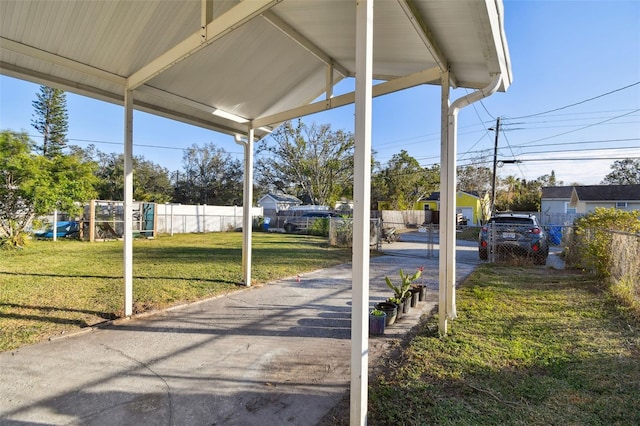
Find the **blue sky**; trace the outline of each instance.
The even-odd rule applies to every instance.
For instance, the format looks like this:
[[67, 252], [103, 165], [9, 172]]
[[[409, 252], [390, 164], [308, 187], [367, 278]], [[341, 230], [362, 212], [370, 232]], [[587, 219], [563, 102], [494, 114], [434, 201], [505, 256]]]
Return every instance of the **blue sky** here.
[[[506, 93], [498, 93], [460, 112], [458, 143], [459, 164], [480, 163], [491, 166], [495, 133], [489, 130], [500, 116], [503, 124], [499, 139], [499, 159], [519, 159], [521, 163], [504, 165], [498, 172], [501, 177], [510, 175], [529, 180], [554, 171], [557, 178], [565, 183], [599, 184], [616, 158], [640, 158], [640, 0], [625, 1], [605, 0], [559, 1], [505, 0], [505, 25], [514, 78], [513, 84]], [[422, 86], [374, 99], [373, 148], [377, 153], [376, 159], [383, 163], [404, 148], [425, 167], [439, 162], [439, 87]], [[134, 118], [134, 152], [173, 171], [181, 168], [182, 148], [211, 142], [241, 159], [242, 153], [232, 137], [136, 111]], [[91, 143], [104, 152], [121, 152], [123, 133], [123, 107], [67, 93], [69, 143], [84, 146]], [[37, 134], [30, 124], [38, 85], [0, 75], [0, 129], [25, 130], [37, 140]], [[333, 128], [354, 131], [354, 108], [348, 106], [302, 118], [306, 123], [330, 124]], [[336, 92], [349, 90], [353, 84], [347, 81], [339, 85]], [[459, 89], [452, 92], [452, 101], [469, 91]]]

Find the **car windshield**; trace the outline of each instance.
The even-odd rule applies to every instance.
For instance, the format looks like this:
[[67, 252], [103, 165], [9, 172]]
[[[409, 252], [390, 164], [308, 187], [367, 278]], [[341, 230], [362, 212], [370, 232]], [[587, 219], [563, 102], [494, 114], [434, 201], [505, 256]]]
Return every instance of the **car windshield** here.
[[498, 224], [514, 224], [531, 225], [533, 224], [533, 220], [531, 218], [513, 217], [495, 217], [497, 218], [492, 218], [491, 221]]

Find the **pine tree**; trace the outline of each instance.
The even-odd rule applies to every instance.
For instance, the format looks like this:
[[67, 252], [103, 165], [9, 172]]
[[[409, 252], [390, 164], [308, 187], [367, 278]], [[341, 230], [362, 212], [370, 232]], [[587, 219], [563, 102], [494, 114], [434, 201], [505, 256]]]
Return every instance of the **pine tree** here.
[[44, 157], [51, 159], [61, 154], [63, 149], [66, 145], [66, 134], [68, 130], [68, 118], [66, 104], [66, 96], [64, 91], [45, 86], [41, 86], [40, 91], [37, 95], [37, 100], [32, 102], [35, 111], [33, 115], [32, 124], [35, 128], [42, 136], [42, 144], [37, 147]]

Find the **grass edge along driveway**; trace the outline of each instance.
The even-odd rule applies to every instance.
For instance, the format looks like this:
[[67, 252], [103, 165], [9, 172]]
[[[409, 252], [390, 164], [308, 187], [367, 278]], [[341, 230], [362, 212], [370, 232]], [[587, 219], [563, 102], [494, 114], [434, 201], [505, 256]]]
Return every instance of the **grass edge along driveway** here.
[[[0, 351], [10, 350], [111, 319], [123, 316], [124, 291], [123, 276], [123, 242], [119, 241], [89, 243], [72, 240], [34, 241], [23, 251], [0, 251]], [[148, 312], [228, 293], [238, 289], [242, 276], [242, 233], [222, 233], [161, 235], [154, 240], [134, 239], [133, 269], [134, 313]], [[347, 249], [329, 247], [324, 238], [287, 234], [253, 233], [252, 279], [257, 284], [351, 261], [351, 251]]]

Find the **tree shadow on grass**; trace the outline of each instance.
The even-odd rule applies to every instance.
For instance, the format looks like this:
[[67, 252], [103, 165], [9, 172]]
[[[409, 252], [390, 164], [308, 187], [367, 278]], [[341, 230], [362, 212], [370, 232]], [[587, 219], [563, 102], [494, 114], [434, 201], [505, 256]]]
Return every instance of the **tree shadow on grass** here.
[[[122, 275], [111, 276], [107, 275], [68, 274], [40, 273], [20, 272], [0, 272], [0, 275], [25, 276], [39, 277], [58, 278], [89, 278], [115, 280], [124, 280]], [[163, 276], [142, 276], [134, 275], [132, 279], [139, 280], [164, 280], [187, 281], [202, 281], [215, 283], [237, 285], [239, 286], [243, 284], [238, 281], [219, 279], [215, 279], [199, 277], [185, 277]]]

